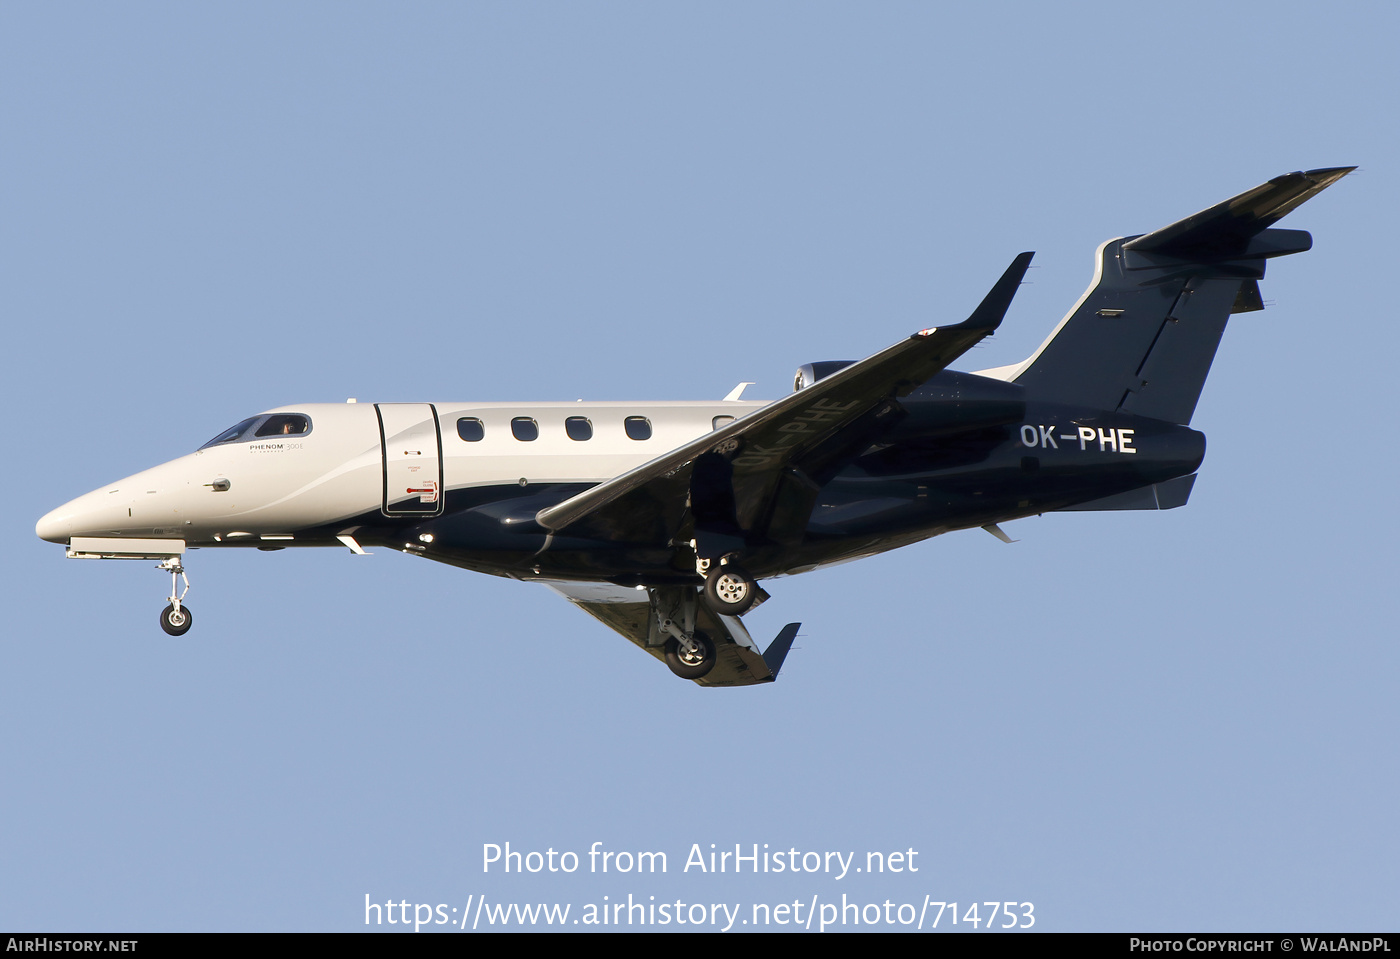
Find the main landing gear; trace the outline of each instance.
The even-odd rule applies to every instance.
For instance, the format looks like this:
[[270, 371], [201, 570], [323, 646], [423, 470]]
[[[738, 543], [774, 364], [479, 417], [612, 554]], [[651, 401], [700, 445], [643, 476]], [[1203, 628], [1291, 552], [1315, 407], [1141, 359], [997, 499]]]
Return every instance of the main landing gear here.
[[697, 551], [695, 563], [696, 573], [705, 579], [702, 592], [706, 605], [717, 614], [737, 617], [748, 611], [758, 600], [761, 591], [753, 577], [737, 563], [737, 554], [730, 553], [718, 558], [718, 562], [710, 558], [700, 556], [696, 540], [691, 540], [691, 547]]
[[681, 641], [673, 636], [667, 639], [665, 646], [665, 661], [675, 675], [685, 679], [698, 679], [709, 673], [715, 664], [716, 652], [714, 644], [703, 631], [694, 631], [687, 646], [682, 646]]
[[696, 628], [698, 600], [696, 591], [692, 586], [677, 590], [671, 589], [650, 591], [653, 645], [664, 636], [664, 659], [673, 673], [684, 679], [698, 679], [708, 674], [716, 663], [716, 646], [707, 634]]
[[[182, 602], [189, 589], [189, 582], [179, 557], [175, 556], [160, 564], [157, 568], [169, 571], [171, 575], [171, 587], [170, 604], [160, 613], [160, 625], [165, 632], [172, 636], [182, 636], [192, 627], [192, 612]], [[177, 593], [178, 578], [184, 578], [184, 588]]]
[[[711, 672], [717, 662], [717, 646], [710, 636], [696, 628], [701, 601], [713, 613], [727, 617], [738, 617], [752, 608], [759, 599], [761, 591], [751, 576], [734, 562], [721, 562], [712, 566], [710, 560], [697, 560], [696, 571], [706, 579], [701, 589], [693, 586], [650, 591], [653, 610], [651, 644], [664, 643], [664, 659], [673, 673], [684, 679], [697, 680]], [[721, 624], [721, 630], [730, 628]]]
[[748, 611], [757, 599], [758, 585], [746, 571], [734, 564], [725, 564], [712, 569], [706, 577], [703, 593], [707, 605], [718, 614], [737, 617]]

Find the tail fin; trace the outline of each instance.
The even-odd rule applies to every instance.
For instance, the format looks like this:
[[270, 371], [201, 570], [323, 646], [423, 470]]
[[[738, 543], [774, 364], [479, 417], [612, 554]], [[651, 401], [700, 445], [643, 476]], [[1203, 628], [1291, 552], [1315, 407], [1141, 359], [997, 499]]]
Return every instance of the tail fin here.
[[1340, 167], [1287, 174], [1169, 226], [1141, 236], [1108, 241], [1098, 249], [1094, 284], [1035, 354], [1019, 366], [997, 370], [994, 375], [1020, 383], [1042, 399], [1110, 410], [1119, 410], [1181, 424], [1190, 422], [1229, 314], [1264, 309], [1257, 282], [1264, 276], [1266, 259], [1310, 250], [1312, 237], [1304, 231], [1271, 229], [1273, 223], [1356, 168]]

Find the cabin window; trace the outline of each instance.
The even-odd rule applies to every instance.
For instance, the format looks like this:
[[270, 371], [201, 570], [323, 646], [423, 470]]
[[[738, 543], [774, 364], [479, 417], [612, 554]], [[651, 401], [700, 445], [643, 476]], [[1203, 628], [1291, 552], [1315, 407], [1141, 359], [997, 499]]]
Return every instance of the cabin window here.
[[473, 417], [462, 417], [457, 422], [457, 431], [460, 438], [467, 442], [480, 442], [484, 437], [484, 427], [481, 420]]
[[712, 421], [712, 430], [718, 430], [723, 427], [734, 421], [735, 417], [730, 415], [716, 415]]
[[535, 419], [528, 417], [514, 417], [511, 422], [512, 433], [517, 440], [529, 442], [537, 439], [539, 434], [538, 425]]
[[586, 441], [592, 439], [593, 429], [590, 420], [581, 416], [571, 416], [566, 419], [565, 424], [566, 433], [570, 439], [577, 441]]
[[646, 440], [652, 437], [652, 427], [650, 421], [644, 416], [632, 416], [625, 419], [625, 428], [627, 436], [634, 440]]
[[310, 426], [308, 418], [300, 414], [275, 414], [268, 417], [266, 421], [256, 429], [255, 436], [259, 438], [286, 435], [302, 435], [309, 432]]

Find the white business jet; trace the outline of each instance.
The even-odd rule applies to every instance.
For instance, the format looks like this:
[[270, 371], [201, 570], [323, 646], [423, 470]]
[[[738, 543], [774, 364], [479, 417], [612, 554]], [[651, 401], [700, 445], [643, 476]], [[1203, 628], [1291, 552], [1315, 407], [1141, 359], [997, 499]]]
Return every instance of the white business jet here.
[[1019, 254], [966, 322], [921, 330], [864, 360], [815, 363], [799, 368], [793, 393], [770, 404], [742, 400], [743, 384], [722, 401], [654, 403], [348, 403], [291, 405], [248, 417], [190, 454], [83, 495], [40, 518], [36, 533], [76, 558], [157, 560], [173, 584], [160, 626], [177, 637], [192, 627], [183, 562], [189, 549], [383, 546], [475, 571], [544, 583], [670, 666], [677, 675], [708, 686], [750, 685], [775, 680], [799, 627], [794, 622], [761, 650], [739, 617], [768, 596], [757, 582], [889, 550], [952, 530], [980, 527], [1009, 542], [998, 523], [1052, 510], [1167, 509], [1185, 504], [1204, 453], [1204, 436], [1188, 426], [1228, 315], [1262, 309], [1258, 283], [1268, 259], [1310, 249], [1308, 233], [1270, 228], [1274, 222], [1354, 168], [1343, 167], [1288, 174], [1153, 233], [1105, 242], [1098, 250], [1094, 282], [1037, 352], [1021, 364], [973, 374], [952, 372], [948, 365], [997, 328], [1032, 258]]

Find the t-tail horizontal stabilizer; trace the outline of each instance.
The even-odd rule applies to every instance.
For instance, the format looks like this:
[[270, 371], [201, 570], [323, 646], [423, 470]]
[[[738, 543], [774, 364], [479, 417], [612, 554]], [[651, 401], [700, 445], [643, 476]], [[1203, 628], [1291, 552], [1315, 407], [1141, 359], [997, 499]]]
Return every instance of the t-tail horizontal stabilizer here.
[[1355, 169], [1349, 166], [1296, 172], [1277, 177], [1260, 186], [1184, 219], [1124, 243], [1123, 250], [1140, 254], [1155, 254], [1196, 261], [1274, 256], [1306, 251], [1311, 245], [1311, 239], [1305, 231], [1279, 231], [1298, 244], [1292, 248], [1275, 248], [1280, 245], [1252, 242], [1275, 222]]
[[1272, 224], [1355, 168], [1339, 167], [1287, 174], [1168, 226], [1140, 236], [1111, 240], [1098, 248], [1095, 282], [1037, 352], [1024, 363], [983, 373], [1019, 383], [1038, 401], [1125, 412], [1178, 424], [1189, 425], [1229, 315], [1263, 309], [1258, 283], [1269, 259], [1309, 250], [1312, 238], [1305, 231], [1273, 229]]

